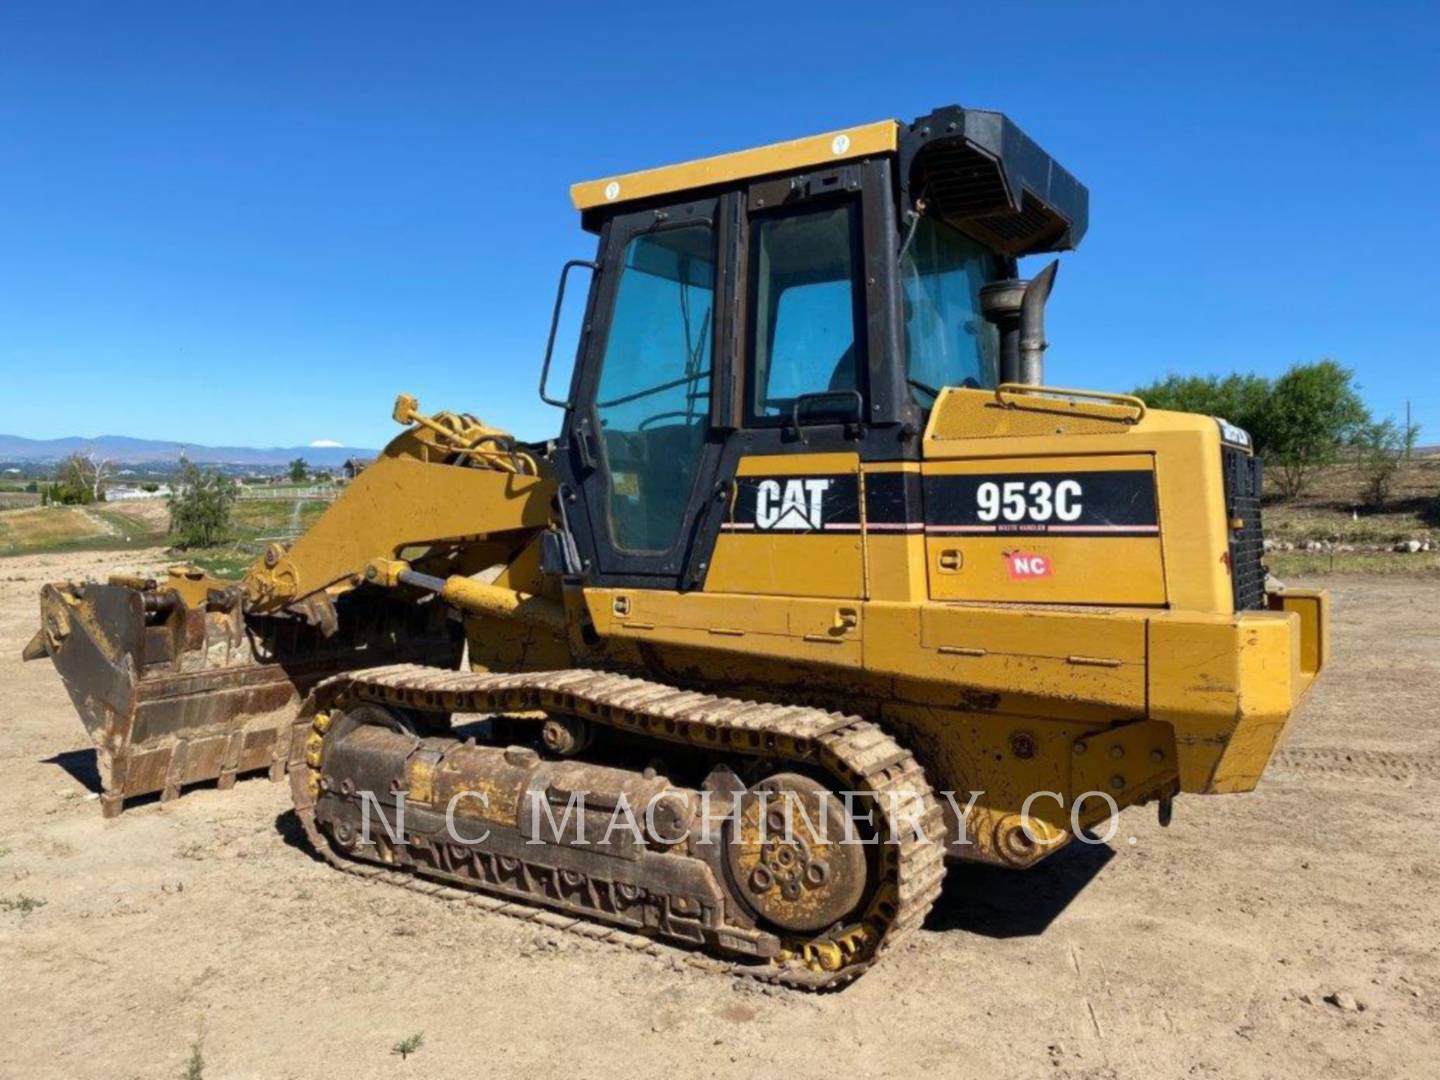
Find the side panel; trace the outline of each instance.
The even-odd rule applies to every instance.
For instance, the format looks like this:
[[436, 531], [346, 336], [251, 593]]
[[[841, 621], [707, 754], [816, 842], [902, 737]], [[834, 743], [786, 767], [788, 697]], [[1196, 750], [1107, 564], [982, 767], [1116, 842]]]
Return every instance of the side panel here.
[[755, 455], [741, 459], [705, 586], [705, 592], [815, 597], [858, 598], [864, 595], [864, 553], [861, 523], [859, 457], [854, 453]]
[[[1134, 405], [1074, 398], [1065, 391], [1023, 397], [975, 390], [948, 389], [936, 405], [924, 438], [924, 470], [926, 477], [1004, 468], [1013, 473], [1075, 469], [1152, 470], [1158, 538], [1123, 535], [1151, 523], [1132, 506], [1119, 521], [1086, 505], [1074, 524], [1128, 527], [1093, 536], [1016, 528], [1051, 524], [1038, 519], [1044, 499], [1025, 488], [1022, 499], [1013, 495], [1009, 505], [1025, 507], [1020, 521], [1005, 522], [1005, 476], [997, 476], [1001, 523], [978, 520], [979, 485], [957, 523], [1008, 525], [1011, 535], [976, 546], [970, 537], [943, 545], [928, 541], [927, 571], [934, 599], [975, 599], [1013, 602], [1161, 605], [1180, 610], [1228, 614], [1234, 610], [1230, 548], [1218, 426], [1210, 418], [1157, 410], [1138, 413]], [[983, 596], [959, 583], [975, 569], [971, 555], [986, 548], [997, 563], [1007, 548], [1013, 552], [1063, 559], [1063, 563], [1021, 566], [1016, 572], [1039, 571], [1012, 581], [1008, 566], [991, 564], [991, 589]], [[1065, 593], [1053, 586], [1064, 572], [1088, 577], [1082, 587]], [[1143, 499], [1143, 490], [1131, 484], [1131, 495]], [[946, 572], [954, 576], [954, 585], [941, 581]], [[1164, 581], [1155, 580], [1157, 561]]]
[[923, 473], [927, 562], [931, 597], [938, 600], [1146, 605], [1161, 605], [1167, 601], [1153, 455], [1149, 454], [1098, 454], [1048, 457], [963, 459], [926, 462]]
[[783, 661], [859, 671], [862, 665], [863, 622], [861, 605], [826, 600], [701, 593], [671, 593], [646, 589], [585, 589], [584, 598], [598, 635], [651, 644], [659, 651], [679, 647], [739, 656], [738, 663], [713, 659], [706, 664], [704, 678], [732, 684], [752, 675], [757, 665]]

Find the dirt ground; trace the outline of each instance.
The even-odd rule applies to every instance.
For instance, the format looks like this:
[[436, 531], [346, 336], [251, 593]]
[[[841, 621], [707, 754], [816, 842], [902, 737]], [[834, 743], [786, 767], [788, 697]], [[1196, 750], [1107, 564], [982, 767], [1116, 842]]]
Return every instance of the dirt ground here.
[[[179, 1077], [202, 1029], [205, 1077], [817, 1076], [1138, 1077], [1440, 1077], [1440, 628], [1440, 581], [1333, 579], [1335, 656], [1261, 787], [1254, 795], [1181, 799], [1168, 831], [1146, 810], [1127, 811], [1109, 848], [1073, 846], [1025, 876], [956, 866], [924, 931], [851, 989], [825, 998], [771, 990], [687, 969], [672, 958], [638, 955], [333, 872], [297, 845], [285, 788], [259, 778], [101, 820], [88, 742], [49, 663], [19, 664], [44, 580], [102, 573], [116, 566], [114, 553], [0, 559], [0, 909], [0, 1077]], [[395, 1042], [421, 1032], [424, 1044], [406, 1060], [390, 1051]], [[14, 906], [27, 896], [45, 902], [27, 914]]]

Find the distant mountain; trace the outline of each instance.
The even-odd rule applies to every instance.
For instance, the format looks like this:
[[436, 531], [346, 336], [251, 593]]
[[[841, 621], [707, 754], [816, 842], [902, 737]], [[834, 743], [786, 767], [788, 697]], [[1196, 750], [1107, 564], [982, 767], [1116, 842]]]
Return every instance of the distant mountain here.
[[257, 466], [283, 466], [296, 458], [303, 458], [309, 465], [317, 467], [338, 467], [351, 457], [374, 458], [378, 451], [371, 449], [344, 447], [279, 447], [275, 448], [219, 447], [106, 435], [93, 438], [70, 437], [46, 440], [39, 440], [0, 434], [0, 462], [44, 462], [59, 461], [74, 453], [93, 453], [98, 457], [125, 464], [162, 464], [176, 461], [183, 454], [191, 461], [198, 464]]

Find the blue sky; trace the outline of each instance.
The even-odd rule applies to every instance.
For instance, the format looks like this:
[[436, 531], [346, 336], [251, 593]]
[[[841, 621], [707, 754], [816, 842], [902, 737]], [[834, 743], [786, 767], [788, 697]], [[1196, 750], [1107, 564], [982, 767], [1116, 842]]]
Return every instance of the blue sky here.
[[956, 103], [1004, 110], [1091, 188], [1091, 233], [1065, 261], [1051, 306], [1050, 382], [1119, 390], [1168, 372], [1278, 371], [1328, 354], [1355, 368], [1372, 409], [1399, 417], [1409, 396], [1425, 442], [1440, 442], [1440, 347], [1435, 189], [1440, 185], [1440, 9], [1432, 3], [1307, 4], [995, 3], [673, 6], [422, 3], [80, 3], [0, 1], [0, 431], [35, 437], [113, 433], [213, 444], [292, 445], [323, 439], [374, 447], [394, 433], [388, 410], [397, 390], [540, 438], [559, 422], [534, 392], [557, 271], [563, 259], [594, 253], [567, 198], [569, 182]]

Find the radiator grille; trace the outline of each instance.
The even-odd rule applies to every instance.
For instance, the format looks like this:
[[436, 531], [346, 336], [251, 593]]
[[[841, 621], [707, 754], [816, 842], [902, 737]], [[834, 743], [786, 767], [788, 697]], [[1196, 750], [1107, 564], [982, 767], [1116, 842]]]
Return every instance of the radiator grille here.
[[1263, 564], [1263, 535], [1261, 510], [1262, 468], [1260, 460], [1235, 447], [1222, 444], [1222, 467], [1228, 524], [1237, 520], [1242, 523], [1239, 529], [1231, 528], [1229, 548], [1235, 611], [1255, 610], [1265, 607], [1265, 580], [1267, 571]]

